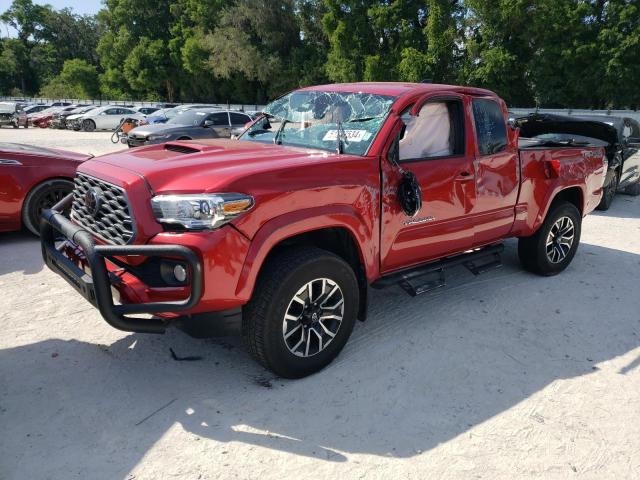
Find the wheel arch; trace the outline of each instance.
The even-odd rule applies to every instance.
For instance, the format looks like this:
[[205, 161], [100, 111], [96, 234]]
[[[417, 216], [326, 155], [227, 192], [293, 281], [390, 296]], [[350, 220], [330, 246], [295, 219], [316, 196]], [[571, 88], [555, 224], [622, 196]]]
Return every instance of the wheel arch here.
[[354, 213], [342, 212], [302, 218], [293, 221], [288, 215], [271, 220], [263, 226], [253, 238], [243, 266], [236, 291], [239, 297], [247, 299], [251, 298], [256, 281], [265, 264], [276, 254], [287, 247], [309, 245], [334, 253], [351, 265], [358, 281], [361, 299], [359, 311], [359, 319], [364, 320], [366, 314], [368, 285], [370, 280], [377, 275], [375, 256], [376, 249], [364, 249], [363, 229]]

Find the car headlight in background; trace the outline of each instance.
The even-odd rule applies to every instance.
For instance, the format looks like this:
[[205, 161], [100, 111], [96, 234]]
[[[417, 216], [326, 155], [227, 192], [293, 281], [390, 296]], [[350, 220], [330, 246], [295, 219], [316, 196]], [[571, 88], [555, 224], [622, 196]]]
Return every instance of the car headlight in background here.
[[211, 230], [221, 227], [243, 213], [251, 209], [255, 203], [252, 196], [235, 193], [221, 193], [219, 194], [160, 195], [153, 197], [151, 201], [153, 211], [158, 222], [168, 225], [179, 225], [190, 230]]
[[150, 135], [147, 137], [149, 141], [154, 141], [167, 139], [172, 135], [168, 134], [162, 134], [158, 135]]

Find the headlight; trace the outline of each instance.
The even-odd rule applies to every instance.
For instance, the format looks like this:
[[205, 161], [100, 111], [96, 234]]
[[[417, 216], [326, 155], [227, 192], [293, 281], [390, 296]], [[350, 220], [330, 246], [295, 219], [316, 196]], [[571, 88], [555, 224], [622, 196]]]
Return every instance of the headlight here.
[[217, 229], [253, 207], [254, 203], [253, 197], [248, 195], [233, 193], [216, 194], [170, 195], [159, 195], [152, 198], [151, 202], [153, 211], [156, 218], [161, 224], [180, 225], [189, 230]]
[[167, 139], [172, 135], [169, 134], [164, 134], [160, 135], [150, 135], [148, 136], [148, 140], [151, 141]]

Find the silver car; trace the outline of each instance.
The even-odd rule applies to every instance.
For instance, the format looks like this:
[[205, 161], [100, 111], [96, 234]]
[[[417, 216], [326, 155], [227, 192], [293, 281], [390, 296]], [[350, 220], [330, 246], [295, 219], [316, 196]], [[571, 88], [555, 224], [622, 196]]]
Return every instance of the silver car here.
[[76, 120], [81, 126], [82, 130], [90, 132], [96, 130], [115, 130], [124, 118], [132, 118], [138, 120], [144, 119], [145, 115], [130, 108], [115, 106], [104, 106], [89, 111]]
[[186, 140], [206, 138], [229, 138], [233, 129], [251, 121], [251, 117], [241, 112], [222, 110], [215, 108], [187, 109], [162, 124], [152, 124], [139, 126], [130, 131], [127, 138], [127, 144], [131, 147], [160, 143], [175, 140]]

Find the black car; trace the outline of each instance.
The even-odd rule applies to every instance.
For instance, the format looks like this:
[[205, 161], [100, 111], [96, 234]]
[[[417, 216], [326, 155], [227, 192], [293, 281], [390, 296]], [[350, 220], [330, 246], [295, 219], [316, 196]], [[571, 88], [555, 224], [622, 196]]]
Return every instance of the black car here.
[[591, 138], [604, 142], [609, 164], [608, 171], [605, 181], [603, 197], [598, 209], [603, 210], [609, 210], [616, 192], [620, 191], [632, 195], [640, 195], [640, 123], [632, 118], [600, 115], [586, 116], [567, 116], [551, 114], [532, 114], [517, 119], [516, 124], [520, 129], [520, 137], [525, 138], [561, 142], [576, 145], [586, 142]]
[[205, 138], [230, 138], [232, 129], [243, 125], [252, 120], [249, 116], [240, 112], [220, 110], [215, 108], [195, 108], [186, 110], [171, 118], [165, 123], [143, 125], [135, 128], [128, 133], [127, 144], [131, 147], [160, 143], [175, 140], [187, 140]]

